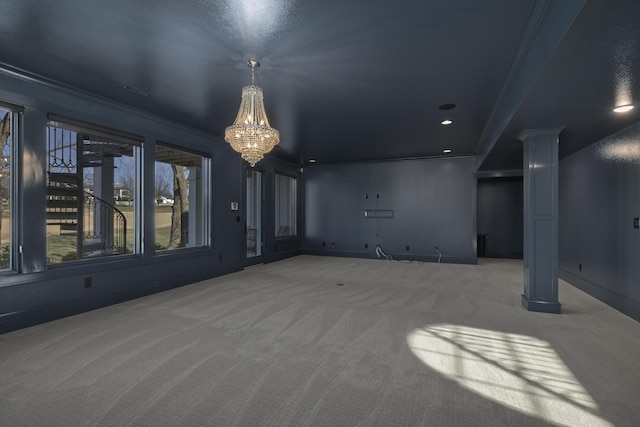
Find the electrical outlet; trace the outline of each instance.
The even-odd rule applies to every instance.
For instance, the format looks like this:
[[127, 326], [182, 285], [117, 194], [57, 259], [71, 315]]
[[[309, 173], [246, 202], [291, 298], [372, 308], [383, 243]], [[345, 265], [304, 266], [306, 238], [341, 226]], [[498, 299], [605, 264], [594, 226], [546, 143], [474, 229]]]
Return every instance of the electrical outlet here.
[[578, 265], [578, 269], [581, 273], [582, 269], [582, 265], [580, 262]]
[[332, 248], [335, 248], [335, 242], [332, 242], [331, 245]]
[[407, 250], [405, 251], [410, 251], [410, 246], [408, 245], [406, 245], [405, 249]]
[[369, 248], [368, 247], [368, 245], [366, 242], [364, 245], [365, 249]]
[[84, 288], [91, 288], [92, 286], [92, 277], [85, 277], [83, 282], [84, 284]]
[[223, 260], [223, 256], [221, 253], [219, 256], [219, 262], [222, 262]]
[[639, 229], [640, 227], [640, 218], [636, 217], [635, 216], [633, 223], [634, 228]]
[[323, 241], [322, 243], [322, 247], [325, 247], [326, 246], [326, 242]]

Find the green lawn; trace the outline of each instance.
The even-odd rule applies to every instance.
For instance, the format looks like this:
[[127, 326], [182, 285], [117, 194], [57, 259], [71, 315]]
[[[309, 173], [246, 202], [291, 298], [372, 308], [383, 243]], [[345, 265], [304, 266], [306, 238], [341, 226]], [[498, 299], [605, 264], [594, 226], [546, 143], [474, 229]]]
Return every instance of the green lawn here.
[[[47, 252], [47, 264], [54, 264], [75, 260], [77, 249], [77, 236], [69, 234], [65, 235], [56, 234], [52, 234], [47, 236], [46, 248]], [[155, 210], [156, 216], [156, 221], [169, 224], [157, 227], [156, 230], [156, 250], [166, 249], [169, 243], [171, 227], [170, 222], [170, 218], [172, 210], [172, 206], [156, 206]], [[116, 207], [127, 217], [127, 252], [132, 254], [133, 248], [133, 206], [121, 205]], [[9, 238], [0, 241], [0, 269], [8, 268], [9, 264]], [[5, 220], [3, 224], [9, 226], [10, 210], [5, 207], [2, 211], [2, 216]]]
[[10, 217], [11, 213], [8, 206], [2, 206], [2, 214], [0, 220], [0, 269], [4, 269], [9, 268], [10, 256], [10, 246], [9, 248], [11, 233], [10, 234], [11, 228]]
[[49, 235], [47, 238], [47, 264], [54, 264], [66, 261], [76, 260], [77, 237], [74, 235]]
[[167, 249], [170, 239], [171, 225], [163, 227], [156, 228], [156, 250]]
[[[48, 264], [55, 264], [76, 259], [77, 244], [76, 235], [66, 235], [52, 234], [47, 237], [47, 260]], [[156, 250], [167, 249], [170, 239], [170, 233], [171, 229], [170, 220], [172, 210], [172, 206], [157, 206], [155, 211], [156, 217], [156, 222], [169, 225], [156, 226], [155, 245]], [[127, 253], [133, 253], [133, 242], [134, 234], [132, 226], [133, 224], [133, 206], [118, 206], [118, 208], [127, 218]]]

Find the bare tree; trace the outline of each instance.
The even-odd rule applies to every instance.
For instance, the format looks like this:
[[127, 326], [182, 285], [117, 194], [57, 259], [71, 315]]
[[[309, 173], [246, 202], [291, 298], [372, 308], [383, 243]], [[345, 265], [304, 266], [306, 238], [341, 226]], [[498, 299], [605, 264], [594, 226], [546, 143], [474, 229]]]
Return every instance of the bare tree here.
[[185, 175], [185, 167], [173, 164], [171, 166], [173, 173], [174, 204], [172, 208], [171, 223], [171, 231], [168, 249], [173, 249], [179, 247], [185, 247], [188, 243], [188, 221], [189, 207], [187, 185], [187, 181]]
[[132, 157], [123, 156], [119, 158], [120, 162], [118, 166], [119, 172], [118, 177], [120, 188], [116, 187], [116, 189], [123, 189], [128, 190], [131, 195], [135, 194], [135, 170], [134, 161]]
[[[162, 196], [167, 197], [172, 195], [172, 179], [170, 175], [172, 175], [172, 171], [167, 164], [157, 163], [155, 177], [155, 193], [156, 197]], [[160, 164], [163, 167], [159, 167]]]
[[4, 200], [9, 199], [9, 192], [10, 190], [6, 184], [8, 180], [10, 172], [10, 151], [9, 140], [11, 129], [11, 117], [10, 113], [5, 111], [4, 117], [0, 121], [0, 146], [2, 149], [0, 153], [0, 232], [0, 245], [2, 242], [2, 221], [4, 206]]

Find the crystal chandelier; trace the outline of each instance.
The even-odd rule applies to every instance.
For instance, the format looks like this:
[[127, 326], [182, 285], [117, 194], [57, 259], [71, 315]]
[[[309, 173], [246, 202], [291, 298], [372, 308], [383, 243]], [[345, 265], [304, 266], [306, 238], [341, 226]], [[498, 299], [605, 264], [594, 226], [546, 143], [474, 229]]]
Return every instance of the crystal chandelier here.
[[240, 108], [234, 123], [225, 129], [225, 139], [235, 151], [241, 153], [241, 157], [248, 162], [252, 167], [279, 143], [279, 131], [270, 127], [263, 104], [263, 90], [258, 86], [254, 84], [256, 70], [261, 65], [255, 60], [251, 60], [246, 64], [252, 69], [252, 78], [251, 85], [243, 86]]

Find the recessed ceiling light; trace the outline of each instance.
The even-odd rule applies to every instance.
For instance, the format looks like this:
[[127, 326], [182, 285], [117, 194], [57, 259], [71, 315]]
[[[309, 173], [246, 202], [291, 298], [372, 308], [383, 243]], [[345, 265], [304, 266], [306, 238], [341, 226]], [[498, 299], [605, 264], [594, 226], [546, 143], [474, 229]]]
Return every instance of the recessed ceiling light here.
[[450, 103], [446, 104], [444, 104], [439, 106], [438, 108], [441, 110], [450, 110], [455, 108], [456, 106], [456, 104]]
[[309, 159], [309, 163], [314, 163], [317, 161], [314, 159]]
[[452, 153], [452, 149], [445, 149], [444, 148], [443, 153]]
[[443, 125], [450, 125], [454, 122], [452, 120], [448, 119], [441, 121], [442, 126]]
[[617, 113], [622, 113], [627, 112], [633, 109], [635, 107], [632, 105], [622, 105], [622, 106], [615, 107], [613, 111]]

